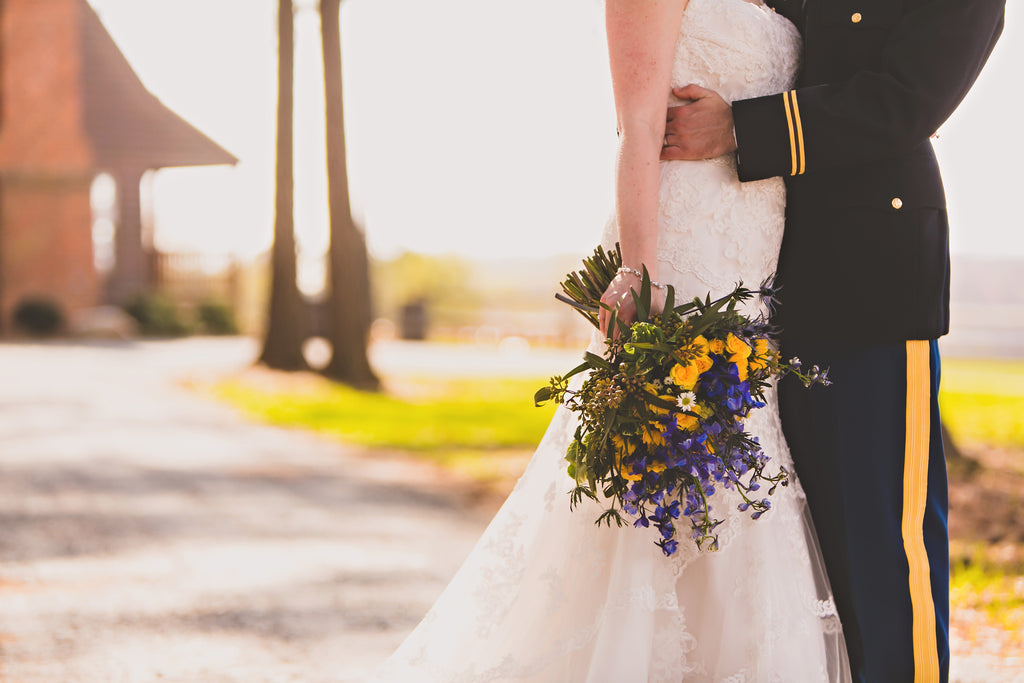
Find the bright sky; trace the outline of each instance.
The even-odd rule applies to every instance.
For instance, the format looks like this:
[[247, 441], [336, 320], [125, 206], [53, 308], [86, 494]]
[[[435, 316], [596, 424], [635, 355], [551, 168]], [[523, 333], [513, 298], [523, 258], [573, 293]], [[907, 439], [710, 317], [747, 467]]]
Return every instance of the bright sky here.
[[[350, 180], [357, 217], [364, 223], [371, 250], [380, 257], [407, 250], [456, 253], [472, 257], [521, 256], [590, 251], [609, 211], [615, 135], [600, 0], [345, 0], [343, 7], [343, 53]], [[253, 255], [270, 246], [272, 228], [274, 127], [276, 87], [276, 0], [89, 0], [146, 85], [168, 105], [241, 159], [237, 168], [174, 169], [158, 172], [154, 184], [157, 242], [162, 248]], [[1012, 6], [1004, 36], [975, 88], [936, 141], [946, 182], [956, 253], [1024, 257], [1024, 221], [1019, 216], [1020, 176], [1015, 162], [1024, 156], [1024, 134], [1014, 116], [1024, 108], [1024, 93], [1015, 87], [1024, 58], [1024, 14]], [[310, 261], [325, 247], [327, 230], [323, 149], [322, 90], [317, 13], [305, 8], [296, 17], [296, 221], [300, 242]]]

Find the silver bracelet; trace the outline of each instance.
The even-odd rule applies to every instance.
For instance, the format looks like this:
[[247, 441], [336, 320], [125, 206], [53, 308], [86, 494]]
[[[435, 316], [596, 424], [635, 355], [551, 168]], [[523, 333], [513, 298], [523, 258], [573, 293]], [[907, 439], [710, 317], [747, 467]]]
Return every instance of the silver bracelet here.
[[[633, 275], [642, 280], [643, 278], [643, 273], [639, 270], [625, 266], [621, 266], [616, 273], [622, 274], [624, 273]], [[655, 281], [651, 280], [650, 285], [655, 288], [661, 289], [666, 287], [666, 285]]]

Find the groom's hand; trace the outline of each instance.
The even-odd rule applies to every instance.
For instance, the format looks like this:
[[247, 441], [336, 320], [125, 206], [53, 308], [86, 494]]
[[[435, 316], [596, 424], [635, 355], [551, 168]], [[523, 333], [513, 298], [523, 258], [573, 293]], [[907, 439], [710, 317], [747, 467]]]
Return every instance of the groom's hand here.
[[673, 94], [676, 98], [689, 102], [681, 106], [673, 107], [668, 110], [665, 138], [661, 156], [661, 160], [697, 160], [717, 157], [737, 150], [731, 106], [717, 92], [691, 84], [681, 88], [673, 88]]

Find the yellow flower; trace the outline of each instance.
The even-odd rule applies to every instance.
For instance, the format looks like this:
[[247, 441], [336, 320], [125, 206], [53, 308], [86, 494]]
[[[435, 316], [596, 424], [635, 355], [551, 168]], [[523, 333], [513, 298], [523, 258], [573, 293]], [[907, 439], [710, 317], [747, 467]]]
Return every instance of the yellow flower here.
[[703, 335], [699, 335], [687, 343], [679, 347], [679, 351], [680, 355], [697, 356], [709, 354], [709, 342]]
[[699, 335], [693, 339], [689, 345], [689, 348], [694, 351], [698, 355], [703, 356], [708, 354], [709, 350], [709, 342], [703, 335]]
[[[646, 383], [644, 386], [645, 391], [651, 395], [659, 398], [663, 401], [670, 404], [674, 402], [675, 397], [671, 395], [658, 395], [658, 389], [651, 383]], [[668, 415], [670, 410], [654, 403], [647, 402], [646, 405], [651, 412], [657, 415]]]
[[631, 481], [636, 481], [642, 479], [643, 473], [634, 473], [631, 466], [622, 462], [623, 457], [628, 456], [633, 450], [632, 444], [626, 439], [620, 435], [612, 435], [611, 439], [615, 452], [615, 462], [623, 477]]
[[658, 461], [660, 462], [655, 462], [649, 465], [648, 469], [653, 472], [658, 473], [664, 472], [667, 468], [667, 465], [665, 463]]
[[698, 379], [700, 372], [697, 366], [692, 363], [681, 364], [677, 363], [670, 369], [670, 376], [675, 384], [684, 390], [689, 391], [693, 389]]
[[697, 367], [698, 374], [705, 372], [712, 366], [712, 362], [708, 356], [710, 349], [710, 345], [707, 339], [702, 335], [698, 335], [687, 345], [680, 348], [680, 357]]
[[698, 418], [694, 416], [683, 413], [679, 413], [676, 417], [677, 428], [681, 430], [689, 430], [695, 428], [698, 423]]
[[740, 381], [746, 381], [748, 378], [748, 361], [746, 357], [734, 355], [730, 360], [737, 365], [738, 377]]
[[752, 352], [751, 348], [746, 342], [729, 332], [725, 344], [725, 350], [730, 353], [729, 362], [736, 364], [738, 371], [738, 376], [741, 381], [746, 381], [748, 377], [748, 359]]
[[711, 368], [714, 362], [706, 355], [702, 355], [694, 359], [693, 362], [697, 367], [699, 374], [702, 374]]
[[755, 372], [766, 368], [766, 362], [770, 356], [770, 350], [767, 339], [760, 338], [755, 340], [754, 349], [754, 357], [749, 360], [749, 366], [750, 370]]
[[725, 342], [719, 339], [715, 339], [709, 342], [709, 349], [711, 353], [722, 355], [725, 348]]
[[641, 432], [641, 438], [644, 444], [651, 446], [664, 446], [668, 444], [662, 433], [664, 427], [658, 422], [654, 421], [644, 425]]
[[640, 481], [643, 477], [643, 473], [637, 473], [633, 472], [631, 466], [625, 466], [620, 468], [621, 475], [626, 479], [630, 481]]
[[741, 356], [745, 359], [750, 356], [752, 349], [747, 343], [730, 332], [725, 343], [725, 348], [732, 356], [732, 363], [737, 356]]

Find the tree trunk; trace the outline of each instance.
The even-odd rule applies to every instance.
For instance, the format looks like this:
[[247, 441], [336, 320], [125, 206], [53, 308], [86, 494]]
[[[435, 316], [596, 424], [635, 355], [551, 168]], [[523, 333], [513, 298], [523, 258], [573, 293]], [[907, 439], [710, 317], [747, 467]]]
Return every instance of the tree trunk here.
[[352, 219], [348, 187], [344, 121], [340, 25], [340, 0], [320, 0], [321, 30], [325, 82], [328, 191], [330, 225], [328, 319], [327, 323], [328, 337], [332, 347], [332, 358], [322, 373], [330, 378], [361, 388], [376, 389], [380, 383], [369, 363], [367, 351], [369, 327], [371, 319], [368, 257], [364, 238]]
[[290, 371], [308, 369], [301, 347], [307, 332], [307, 311], [297, 286], [293, 207], [293, 111], [294, 89], [294, 17], [292, 0], [279, 0], [278, 24], [279, 50], [274, 239], [272, 250], [271, 288], [264, 344], [259, 361], [271, 368]]

